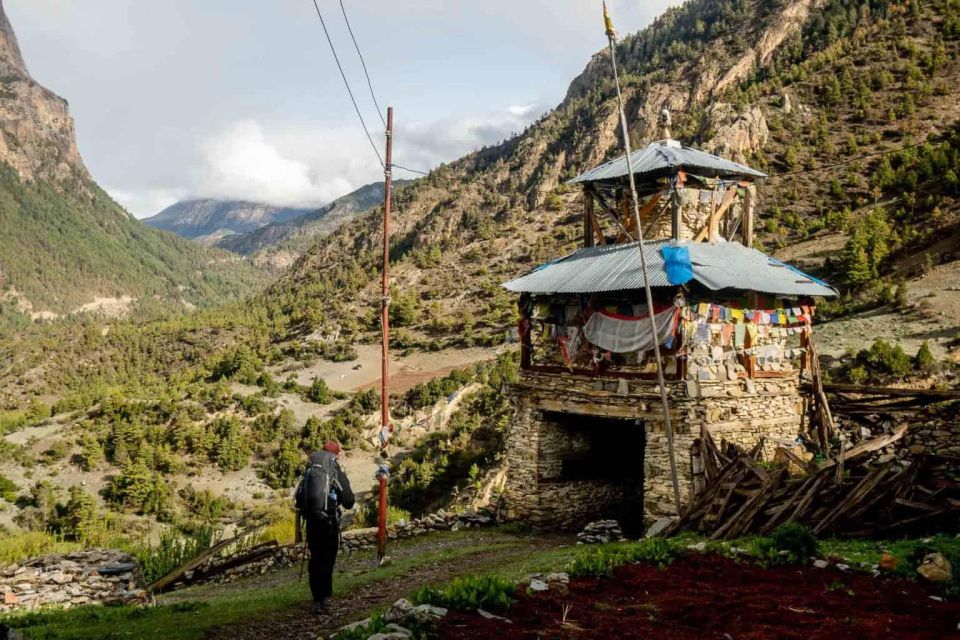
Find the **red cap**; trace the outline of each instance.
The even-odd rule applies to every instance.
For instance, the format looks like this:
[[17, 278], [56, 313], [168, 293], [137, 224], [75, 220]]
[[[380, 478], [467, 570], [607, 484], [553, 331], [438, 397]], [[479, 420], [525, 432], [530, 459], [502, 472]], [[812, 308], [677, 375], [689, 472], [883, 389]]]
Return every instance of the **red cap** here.
[[341, 453], [341, 447], [339, 443], [335, 441], [329, 441], [324, 444], [323, 449], [325, 451], [338, 455]]

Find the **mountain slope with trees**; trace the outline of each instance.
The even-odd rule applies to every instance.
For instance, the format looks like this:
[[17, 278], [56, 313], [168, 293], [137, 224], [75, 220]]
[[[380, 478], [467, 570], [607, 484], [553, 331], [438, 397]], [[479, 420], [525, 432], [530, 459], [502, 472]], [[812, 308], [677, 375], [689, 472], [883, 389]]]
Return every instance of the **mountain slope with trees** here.
[[171, 301], [177, 304], [208, 305], [248, 294], [264, 280], [252, 266], [226, 252], [205, 250], [187, 241], [142, 225], [112, 200], [91, 178], [77, 149], [73, 122], [66, 101], [39, 85], [27, 72], [15, 35], [0, 2], [0, 231], [0, 323], [22, 322], [28, 319], [68, 313], [96, 300], [126, 297], [150, 306]]
[[[901, 259], [922, 254], [957, 227], [956, 132], [958, 117], [958, 2], [938, 0], [929, 3], [843, 0], [693, 0], [667, 11], [644, 31], [623, 38], [618, 46], [632, 137], [636, 147], [657, 138], [656, 119], [663, 106], [673, 111], [673, 136], [689, 144], [752, 164], [774, 175], [760, 186], [761, 244], [771, 251], [815, 238], [829, 238], [836, 249], [810, 266], [855, 295], [879, 298], [869, 291], [904, 276]], [[577, 247], [580, 234], [580, 194], [563, 182], [621, 152], [608, 54], [600, 52], [572, 84], [563, 103], [519, 136], [441, 167], [405, 190], [399, 198], [392, 247], [395, 279], [394, 314], [402, 329], [398, 341], [426, 346], [455, 341], [498, 341], [513, 319], [512, 299], [498, 287], [502, 281]], [[303, 330], [320, 325], [339, 326], [347, 335], [362, 336], [376, 328], [378, 258], [382, 210], [377, 209], [315, 244], [271, 290], [271, 300]], [[951, 259], [950, 251], [929, 252], [934, 264]]]

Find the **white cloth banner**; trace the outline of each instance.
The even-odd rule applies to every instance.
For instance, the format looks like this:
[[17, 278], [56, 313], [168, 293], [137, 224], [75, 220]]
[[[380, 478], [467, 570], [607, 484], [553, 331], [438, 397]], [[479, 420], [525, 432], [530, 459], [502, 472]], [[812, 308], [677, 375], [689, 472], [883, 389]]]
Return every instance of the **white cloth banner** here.
[[[651, 332], [649, 317], [636, 318], [611, 314], [601, 311], [594, 311], [584, 327], [584, 334], [590, 343], [604, 350], [616, 353], [626, 353], [651, 350], [654, 345], [654, 338]], [[660, 343], [662, 344], [674, 335], [677, 321], [679, 317], [679, 308], [672, 305], [654, 316]]]

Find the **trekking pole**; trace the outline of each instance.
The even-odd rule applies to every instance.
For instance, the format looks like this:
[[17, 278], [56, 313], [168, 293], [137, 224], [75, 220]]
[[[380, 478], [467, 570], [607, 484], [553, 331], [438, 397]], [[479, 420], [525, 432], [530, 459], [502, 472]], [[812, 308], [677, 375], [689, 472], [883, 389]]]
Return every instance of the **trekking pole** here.
[[[301, 555], [300, 569], [298, 582], [302, 582], [304, 571], [305, 561], [308, 548], [307, 543], [307, 537], [304, 531], [301, 536], [303, 541], [303, 545]], [[305, 523], [298, 513], [297, 520], [297, 527], [298, 533], [301, 532], [301, 528]]]

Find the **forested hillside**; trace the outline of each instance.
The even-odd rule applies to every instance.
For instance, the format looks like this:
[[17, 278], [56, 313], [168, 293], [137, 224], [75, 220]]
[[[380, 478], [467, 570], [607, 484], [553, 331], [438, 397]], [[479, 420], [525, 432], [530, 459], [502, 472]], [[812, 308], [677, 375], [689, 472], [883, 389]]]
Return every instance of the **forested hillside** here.
[[[876, 301], [886, 285], [909, 275], [906, 262], [936, 264], [951, 258], [953, 249], [927, 251], [951, 237], [957, 221], [958, 24], [960, 7], [955, 0], [926, 2], [863, 2], [851, 0], [717, 1], [694, 0], [669, 11], [641, 33], [623, 38], [619, 47], [633, 138], [637, 147], [656, 138], [656, 116], [664, 105], [674, 113], [673, 135], [688, 144], [746, 161], [773, 175], [760, 188], [761, 243], [770, 251], [816, 237], [833, 247], [829, 252], [806, 251], [793, 258], [819, 270], [850, 293]], [[609, 59], [600, 52], [572, 84], [562, 104], [518, 137], [441, 167], [399, 196], [392, 258], [397, 262], [393, 311], [405, 342], [428, 347], [450, 342], [497, 341], [512, 318], [512, 299], [498, 288], [501, 281], [574, 248], [579, 237], [579, 196], [563, 181], [619, 153]], [[359, 335], [376, 328], [376, 255], [382, 214], [377, 210], [318, 243], [276, 285], [270, 298], [283, 300], [284, 312], [306, 329], [320, 321]]]

